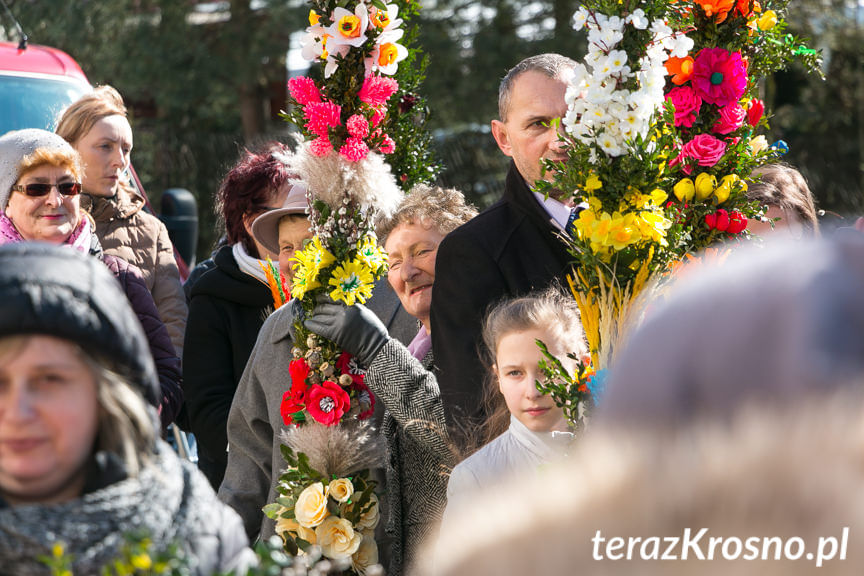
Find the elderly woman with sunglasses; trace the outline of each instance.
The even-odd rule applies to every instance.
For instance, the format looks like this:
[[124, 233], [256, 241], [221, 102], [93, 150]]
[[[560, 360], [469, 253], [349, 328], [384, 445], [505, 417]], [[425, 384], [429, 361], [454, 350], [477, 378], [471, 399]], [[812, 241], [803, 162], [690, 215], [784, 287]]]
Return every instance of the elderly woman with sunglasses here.
[[159, 406], [163, 426], [170, 424], [179, 412], [182, 402], [180, 361], [139, 270], [123, 260], [103, 253], [88, 215], [80, 209], [80, 200], [82, 168], [78, 153], [60, 136], [43, 130], [27, 129], [7, 133], [0, 138], [0, 244], [37, 241], [66, 246], [101, 260], [119, 281], [147, 335], [151, 353], [156, 364], [162, 391]]

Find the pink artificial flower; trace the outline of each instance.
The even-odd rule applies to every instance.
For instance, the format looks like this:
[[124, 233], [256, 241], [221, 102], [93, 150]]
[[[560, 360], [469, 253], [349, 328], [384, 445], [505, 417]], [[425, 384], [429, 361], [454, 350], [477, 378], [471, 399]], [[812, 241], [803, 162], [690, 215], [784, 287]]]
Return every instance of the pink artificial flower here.
[[759, 123], [764, 113], [764, 102], [759, 99], [752, 99], [748, 107], [747, 114], [748, 123], [754, 127]]
[[319, 385], [313, 385], [308, 389], [306, 408], [309, 413], [316, 421], [327, 426], [338, 424], [342, 417], [350, 409], [350, 396], [339, 385], [331, 381], [326, 381]]
[[340, 150], [340, 154], [348, 160], [355, 162], [365, 159], [369, 151], [367, 144], [362, 139], [355, 137], [348, 137]]
[[321, 101], [320, 93], [314, 81], [310, 78], [301, 76], [292, 78], [288, 81], [288, 87], [292, 97], [297, 103], [304, 106], [311, 103], [316, 103]]
[[366, 118], [360, 114], [354, 114], [346, 121], [346, 128], [350, 135], [359, 138], [366, 138], [369, 134], [369, 124]]
[[361, 101], [375, 107], [384, 105], [387, 101], [398, 89], [398, 82], [392, 78], [373, 75], [366, 77], [358, 95]]
[[371, 127], [376, 127], [382, 122], [386, 115], [386, 109], [385, 105], [380, 107], [376, 108], [370, 121]]
[[322, 157], [326, 155], [333, 150], [332, 144], [327, 136], [323, 136], [313, 140], [310, 145], [310, 150], [313, 155], [317, 156]]
[[740, 52], [731, 53], [724, 49], [718, 48], [706, 48], [700, 51], [694, 62], [691, 84], [696, 92], [705, 102], [719, 106], [725, 106], [738, 101], [744, 94], [747, 84], [747, 71]]
[[720, 117], [711, 129], [716, 133], [721, 134], [728, 134], [735, 131], [743, 125], [746, 115], [745, 109], [736, 102], [725, 106], [720, 109]]
[[687, 86], [672, 88], [666, 96], [667, 100], [671, 101], [675, 109], [675, 126], [682, 126], [690, 128], [696, 119], [702, 104], [702, 100], [691, 87]]
[[388, 135], [384, 134], [380, 145], [378, 149], [384, 154], [392, 154], [396, 149], [394, 140]]
[[313, 103], [304, 106], [304, 115], [307, 120], [305, 127], [312, 133], [320, 137], [326, 137], [328, 134], [328, 129], [333, 126], [340, 126], [341, 107], [333, 102], [327, 102]]
[[714, 166], [722, 157], [726, 149], [726, 143], [709, 134], [699, 134], [683, 146], [679, 157], [682, 159], [687, 158], [691, 158], [695, 160], [699, 166], [708, 167]]

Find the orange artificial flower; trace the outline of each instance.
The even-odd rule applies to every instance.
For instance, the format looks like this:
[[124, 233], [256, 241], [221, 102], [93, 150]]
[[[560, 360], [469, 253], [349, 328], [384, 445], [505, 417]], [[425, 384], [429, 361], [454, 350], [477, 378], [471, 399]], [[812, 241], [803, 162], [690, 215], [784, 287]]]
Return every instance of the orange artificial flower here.
[[385, 43], [380, 46], [378, 60], [378, 65], [382, 67], [390, 65], [397, 60], [398, 54], [397, 47], [391, 43]]
[[737, 0], [696, 0], [696, 4], [701, 6], [707, 17], [716, 16], [716, 23], [722, 23], [726, 18], [728, 14], [735, 6]]
[[391, 21], [387, 12], [379, 9], [372, 15], [371, 19], [374, 25], [379, 28], [382, 29], [389, 25]]
[[751, 6], [751, 0], [738, 0], [737, 5], [737, 9], [740, 14], [746, 18], [748, 18], [754, 13], [761, 12], [761, 6], [758, 0], [752, 0], [753, 7], [751, 11], [750, 4]]
[[667, 70], [667, 75], [672, 75], [672, 83], [678, 86], [682, 85], [690, 80], [693, 70], [694, 59], [690, 56], [684, 57], [686, 58], [671, 57], [666, 61], [665, 66]]
[[360, 26], [360, 18], [354, 15], [346, 15], [341, 18], [339, 22], [338, 29], [341, 35], [347, 38], [355, 38], [359, 37], [361, 33]]

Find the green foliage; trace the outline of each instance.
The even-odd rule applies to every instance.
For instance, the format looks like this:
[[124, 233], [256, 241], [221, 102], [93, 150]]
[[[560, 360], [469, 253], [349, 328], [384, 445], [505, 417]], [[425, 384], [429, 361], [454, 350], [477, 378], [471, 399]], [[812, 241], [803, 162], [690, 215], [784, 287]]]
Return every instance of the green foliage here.
[[558, 407], [563, 409], [565, 417], [576, 432], [584, 431], [588, 422], [588, 415], [595, 405], [595, 399], [588, 385], [593, 372], [588, 365], [573, 353], [568, 353], [567, 357], [576, 362], [576, 371], [571, 375], [559, 358], [551, 354], [543, 341], [535, 340], [544, 358], [540, 360], [539, 367], [544, 375], [543, 379], [535, 382], [538, 390], [544, 394], [551, 396]]

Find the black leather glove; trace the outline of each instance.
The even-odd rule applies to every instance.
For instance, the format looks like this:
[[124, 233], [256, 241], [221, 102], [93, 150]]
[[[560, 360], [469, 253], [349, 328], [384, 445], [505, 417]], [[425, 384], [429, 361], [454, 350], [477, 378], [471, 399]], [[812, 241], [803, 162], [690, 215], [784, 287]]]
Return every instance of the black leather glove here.
[[349, 307], [340, 302], [334, 302], [325, 295], [317, 301], [311, 317], [307, 317], [303, 322], [307, 329], [336, 343], [340, 348], [356, 357], [359, 362], [368, 366], [389, 339], [389, 334], [385, 326], [372, 311], [360, 304]]

